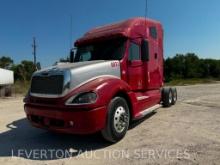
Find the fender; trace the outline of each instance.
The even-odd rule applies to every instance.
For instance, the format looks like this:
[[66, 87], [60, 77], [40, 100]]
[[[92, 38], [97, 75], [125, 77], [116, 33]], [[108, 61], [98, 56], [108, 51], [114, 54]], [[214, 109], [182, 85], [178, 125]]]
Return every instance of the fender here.
[[107, 106], [112, 98], [116, 96], [118, 95], [116, 94], [121, 94], [125, 95], [129, 105], [130, 105], [132, 117], [136, 108], [137, 100], [134, 93], [131, 90], [130, 86], [124, 81], [123, 81], [119, 78], [113, 76], [107, 75], [105, 75], [97, 78], [88, 82], [87, 82], [81, 86], [73, 90], [63, 98], [63, 100], [67, 100], [71, 97], [79, 93], [94, 91], [98, 96], [96, 103], [88, 105], [75, 105], [73, 106], [78, 108], [81, 107], [94, 108], [103, 106]]

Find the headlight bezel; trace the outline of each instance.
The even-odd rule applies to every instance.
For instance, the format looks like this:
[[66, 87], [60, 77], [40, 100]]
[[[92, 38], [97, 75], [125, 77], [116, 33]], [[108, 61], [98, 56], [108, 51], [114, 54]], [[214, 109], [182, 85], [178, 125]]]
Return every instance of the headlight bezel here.
[[[71, 105], [69, 106], [78, 105], [88, 105], [96, 103], [96, 102], [98, 98], [98, 96], [96, 92], [92, 91], [87, 91], [89, 92], [81, 92], [71, 97], [66, 101], [65, 105]], [[91, 95], [93, 95], [93, 97], [95, 96], [96, 97], [92, 99], [94, 100], [92, 100], [88, 102], [79, 102], [79, 100], [75, 100], [81, 98]]]

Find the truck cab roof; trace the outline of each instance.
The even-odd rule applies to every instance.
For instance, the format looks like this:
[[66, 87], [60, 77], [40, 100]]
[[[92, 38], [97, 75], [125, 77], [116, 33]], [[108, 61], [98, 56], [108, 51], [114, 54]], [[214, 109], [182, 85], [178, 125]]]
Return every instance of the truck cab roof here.
[[114, 38], [119, 37], [124, 37], [133, 39], [138, 38], [147, 38], [149, 32], [147, 27], [155, 26], [160, 31], [158, 32], [162, 32], [162, 26], [160, 23], [160, 22], [154, 20], [142, 18], [143, 17], [136, 17], [138, 18], [133, 18], [115, 23], [99, 27], [92, 29], [86, 33], [85, 33], [83, 37], [79, 38], [75, 43], [75, 46], [86, 44], [102, 40]]

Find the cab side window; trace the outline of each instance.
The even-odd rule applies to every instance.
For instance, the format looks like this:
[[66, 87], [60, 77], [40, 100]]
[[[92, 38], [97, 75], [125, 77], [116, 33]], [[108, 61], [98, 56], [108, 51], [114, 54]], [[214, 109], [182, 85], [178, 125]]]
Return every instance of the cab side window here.
[[91, 53], [89, 52], [85, 52], [82, 56], [81, 54], [79, 61], [87, 61], [91, 60]]
[[149, 27], [150, 35], [152, 38], [157, 39], [157, 31], [156, 27], [152, 26], [154, 27], [150, 27], [150, 29]]
[[141, 59], [140, 56], [140, 49], [139, 45], [136, 44], [132, 42], [130, 44], [129, 51], [129, 55], [128, 60], [131, 61], [136, 60], [140, 60]]

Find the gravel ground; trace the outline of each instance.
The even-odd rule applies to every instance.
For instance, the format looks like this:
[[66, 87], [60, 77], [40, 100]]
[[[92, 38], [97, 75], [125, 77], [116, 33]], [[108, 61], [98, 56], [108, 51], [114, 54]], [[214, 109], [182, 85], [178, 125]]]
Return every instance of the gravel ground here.
[[25, 118], [23, 107], [22, 98], [20, 97], [5, 99], [0, 99], [0, 163], [3, 164], [91, 164], [121, 164], [125, 165], [130, 164], [202, 164], [206, 165], [213, 164], [220, 164], [220, 84], [209, 84], [205, 85], [182, 86], [177, 87], [178, 93], [178, 103], [170, 108], [159, 108], [156, 113], [152, 114], [137, 122], [132, 123], [126, 137], [121, 141], [113, 145], [105, 142], [98, 134], [85, 136], [54, 134], [46, 131], [31, 127]]

